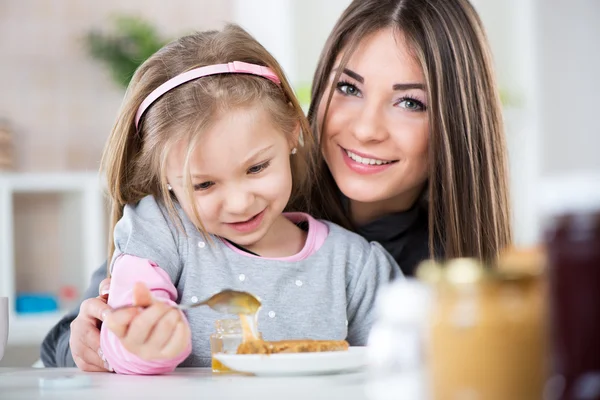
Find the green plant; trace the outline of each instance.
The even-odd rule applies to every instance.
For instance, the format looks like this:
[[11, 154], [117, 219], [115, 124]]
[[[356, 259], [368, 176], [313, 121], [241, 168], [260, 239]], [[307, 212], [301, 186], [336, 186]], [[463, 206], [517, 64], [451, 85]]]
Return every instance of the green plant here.
[[518, 108], [523, 106], [524, 101], [522, 97], [519, 92], [500, 87], [500, 100], [504, 107], [511, 108]]
[[85, 38], [87, 48], [92, 58], [99, 60], [108, 67], [113, 78], [122, 87], [126, 88], [137, 67], [167, 43], [168, 39], [162, 37], [153, 25], [137, 16], [123, 15], [114, 15], [112, 19], [112, 32], [108, 33], [97, 30], [90, 31]]

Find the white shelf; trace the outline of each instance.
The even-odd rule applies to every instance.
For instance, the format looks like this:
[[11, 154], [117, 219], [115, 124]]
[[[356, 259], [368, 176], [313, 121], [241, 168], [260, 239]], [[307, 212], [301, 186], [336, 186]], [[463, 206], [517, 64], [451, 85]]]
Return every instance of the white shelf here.
[[106, 259], [106, 234], [103, 192], [104, 187], [97, 173], [79, 172], [55, 173], [0, 173], [0, 296], [8, 296], [10, 304], [9, 344], [13, 345], [20, 344], [39, 345], [53, 325], [64, 315], [66, 311], [43, 313], [19, 314], [15, 312], [17, 289], [15, 281], [15, 273], [16, 269], [15, 256], [14, 196], [26, 194], [55, 194], [63, 196], [63, 205], [59, 211], [62, 215], [61, 221], [68, 221], [68, 227], [73, 226], [76, 237], [80, 238], [81, 248], [78, 258], [81, 265], [70, 266], [83, 269], [77, 276], [77, 287], [81, 294], [88, 285], [91, 274]]
[[31, 314], [13, 314], [9, 321], [9, 334], [8, 345], [13, 346], [39, 344], [41, 343], [49, 331], [69, 310], [64, 310], [55, 312]]
[[98, 174], [86, 172], [62, 173], [5, 173], [0, 173], [0, 187], [5, 186], [9, 188], [14, 193], [55, 193], [83, 191], [92, 186], [100, 190], [102, 185]]

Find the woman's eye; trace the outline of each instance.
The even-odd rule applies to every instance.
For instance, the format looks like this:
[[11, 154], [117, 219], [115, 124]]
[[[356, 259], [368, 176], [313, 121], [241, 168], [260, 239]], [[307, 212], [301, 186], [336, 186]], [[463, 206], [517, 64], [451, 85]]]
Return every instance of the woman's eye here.
[[347, 82], [342, 81], [337, 83], [337, 90], [343, 94], [343, 95], [352, 96], [359, 96], [360, 94], [360, 90], [354, 85]]
[[425, 110], [425, 106], [421, 101], [414, 99], [409, 98], [405, 98], [400, 100], [397, 104], [401, 107], [411, 111], [420, 111]]
[[269, 166], [270, 162], [271, 161], [263, 163], [262, 163], [249, 168], [247, 172], [250, 174], [257, 174], [261, 172]]
[[209, 181], [198, 184], [195, 184], [194, 186], [194, 190], [199, 191], [206, 190], [213, 186], [215, 182]]

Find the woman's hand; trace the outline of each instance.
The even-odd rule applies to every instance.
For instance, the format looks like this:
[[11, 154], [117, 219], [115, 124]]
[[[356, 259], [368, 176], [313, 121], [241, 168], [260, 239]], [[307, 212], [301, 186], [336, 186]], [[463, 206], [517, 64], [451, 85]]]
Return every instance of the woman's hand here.
[[[104, 321], [106, 325], [120, 340], [125, 349], [131, 353], [145, 360], [172, 359], [181, 354], [187, 347], [191, 337], [191, 332], [188, 324], [180, 311], [166, 303], [153, 299], [150, 291], [144, 284], [138, 283], [134, 286], [133, 301], [133, 307], [119, 310], [107, 315]], [[131, 318], [132, 310], [137, 313]]]
[[100, 296], [88, 299], [82, 302], [78, 316], [70, 325], [71, 332], [69, 342], [72, 356], [78, 368], [84, 371], [91, 372], [105, 372], [111, 370], [103, 360], [100, 350], [100, 332], [99, 328], [104, 318], [111, 309], [107, 304], [109, 285], [110, 287], [110, 277], [101, 282], [99, 289]]

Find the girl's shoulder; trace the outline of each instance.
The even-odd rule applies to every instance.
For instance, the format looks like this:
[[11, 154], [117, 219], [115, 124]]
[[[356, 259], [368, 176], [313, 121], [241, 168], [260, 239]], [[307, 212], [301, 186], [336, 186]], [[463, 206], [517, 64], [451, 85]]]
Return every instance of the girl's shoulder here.
[[168, 212], [165, 206], [161, 203], [152, 195], [147, 195], [137, 202], [138, 203], [127, 204], [124, 208], [123, 216], [134, 216], [141, 219], [153, 220], [158, 219], [166, 219], [168, 216]]
[[180, 206], [176, 202], [173, 212], [169, 212], [166, 206], [160, 202], [152, 195], [148, 195], [136, 203], [125, 205], [123, 212], [123, 216], [117, 225], [122, 224], [133, 224], [141, 228], [144, 225], [150, 226], [154, 229], [163, 226], [169, 229], [173, 234], [177, 235], [176, 231], [180, 229], [181, 233], [192, 231], [193, 225], [186, 216]]
[[374, 257], [378, 258], [382, 257], [388, 259], [389, 254], [379, 242], [369, 241], [359, 234], [351, 231], [335, 223], [325, 220], [318, 220], [327, 226], [329, 233], [324, 245], [324, 249], [335, 253], [336, 257], [342, 257], [347, 259], [348, 264], [356, 265], [360, 266], [370, 259]]
[[358, 233], [349, 230], [333, 222], [325, 220], [317, 220], [319, 221], [327, 226], [329, 232], [328, 239], [330, 241], [333, 243], [347, 243], [347, 245], [353, 247], [358, 249], [356, 250], [364, 251], [370, 247], [371, 243]]
[[327, 248], [340, 249], [340, 245], [347, 246], [347, 250], [350, 248], [358, 252], [365, 252], [369, 250], [371, 244], [363, 237], [356, 233], [346, 229], [335, 223], [324, 219], [317, 219], [306, 213], [300, 212], [286, 212], [284, 214], [287, 219], [298, 225], [305, 222], [309, 231], [309, 237], [318, 244], [314, 248], [320, 249], [324, 246]]
[[374, 241], [370, 242], [360, 235], [329, 221], [321, 220], [329, 228], [329, 234], [322, 250], [331, 252], [334, 260], [344, 262], [350, 277], [353, 275], [362, 275], [367, 270], [367, 274], [384, 275], [389, 276], [391, 280], [401, 274], [400, 269], [394, 259], [380, 243]]
[[[158, 264], [171, 275], [175, 276], [187, 257], [187, 242], [186, 238], [188, 229], [188, 223], [180, 217], [181, 213], [177, 212], [177, 215], [171, 216], [166, 208], [152, 196], [146, 196], [137, 203], [124, 206], [122, 217], [115, 226], [113, 235], [115, 250], [112, 262], [123, 253], [150, 260]], [[181, 223], [173, 221], [174, 218], [180, 218]]]

